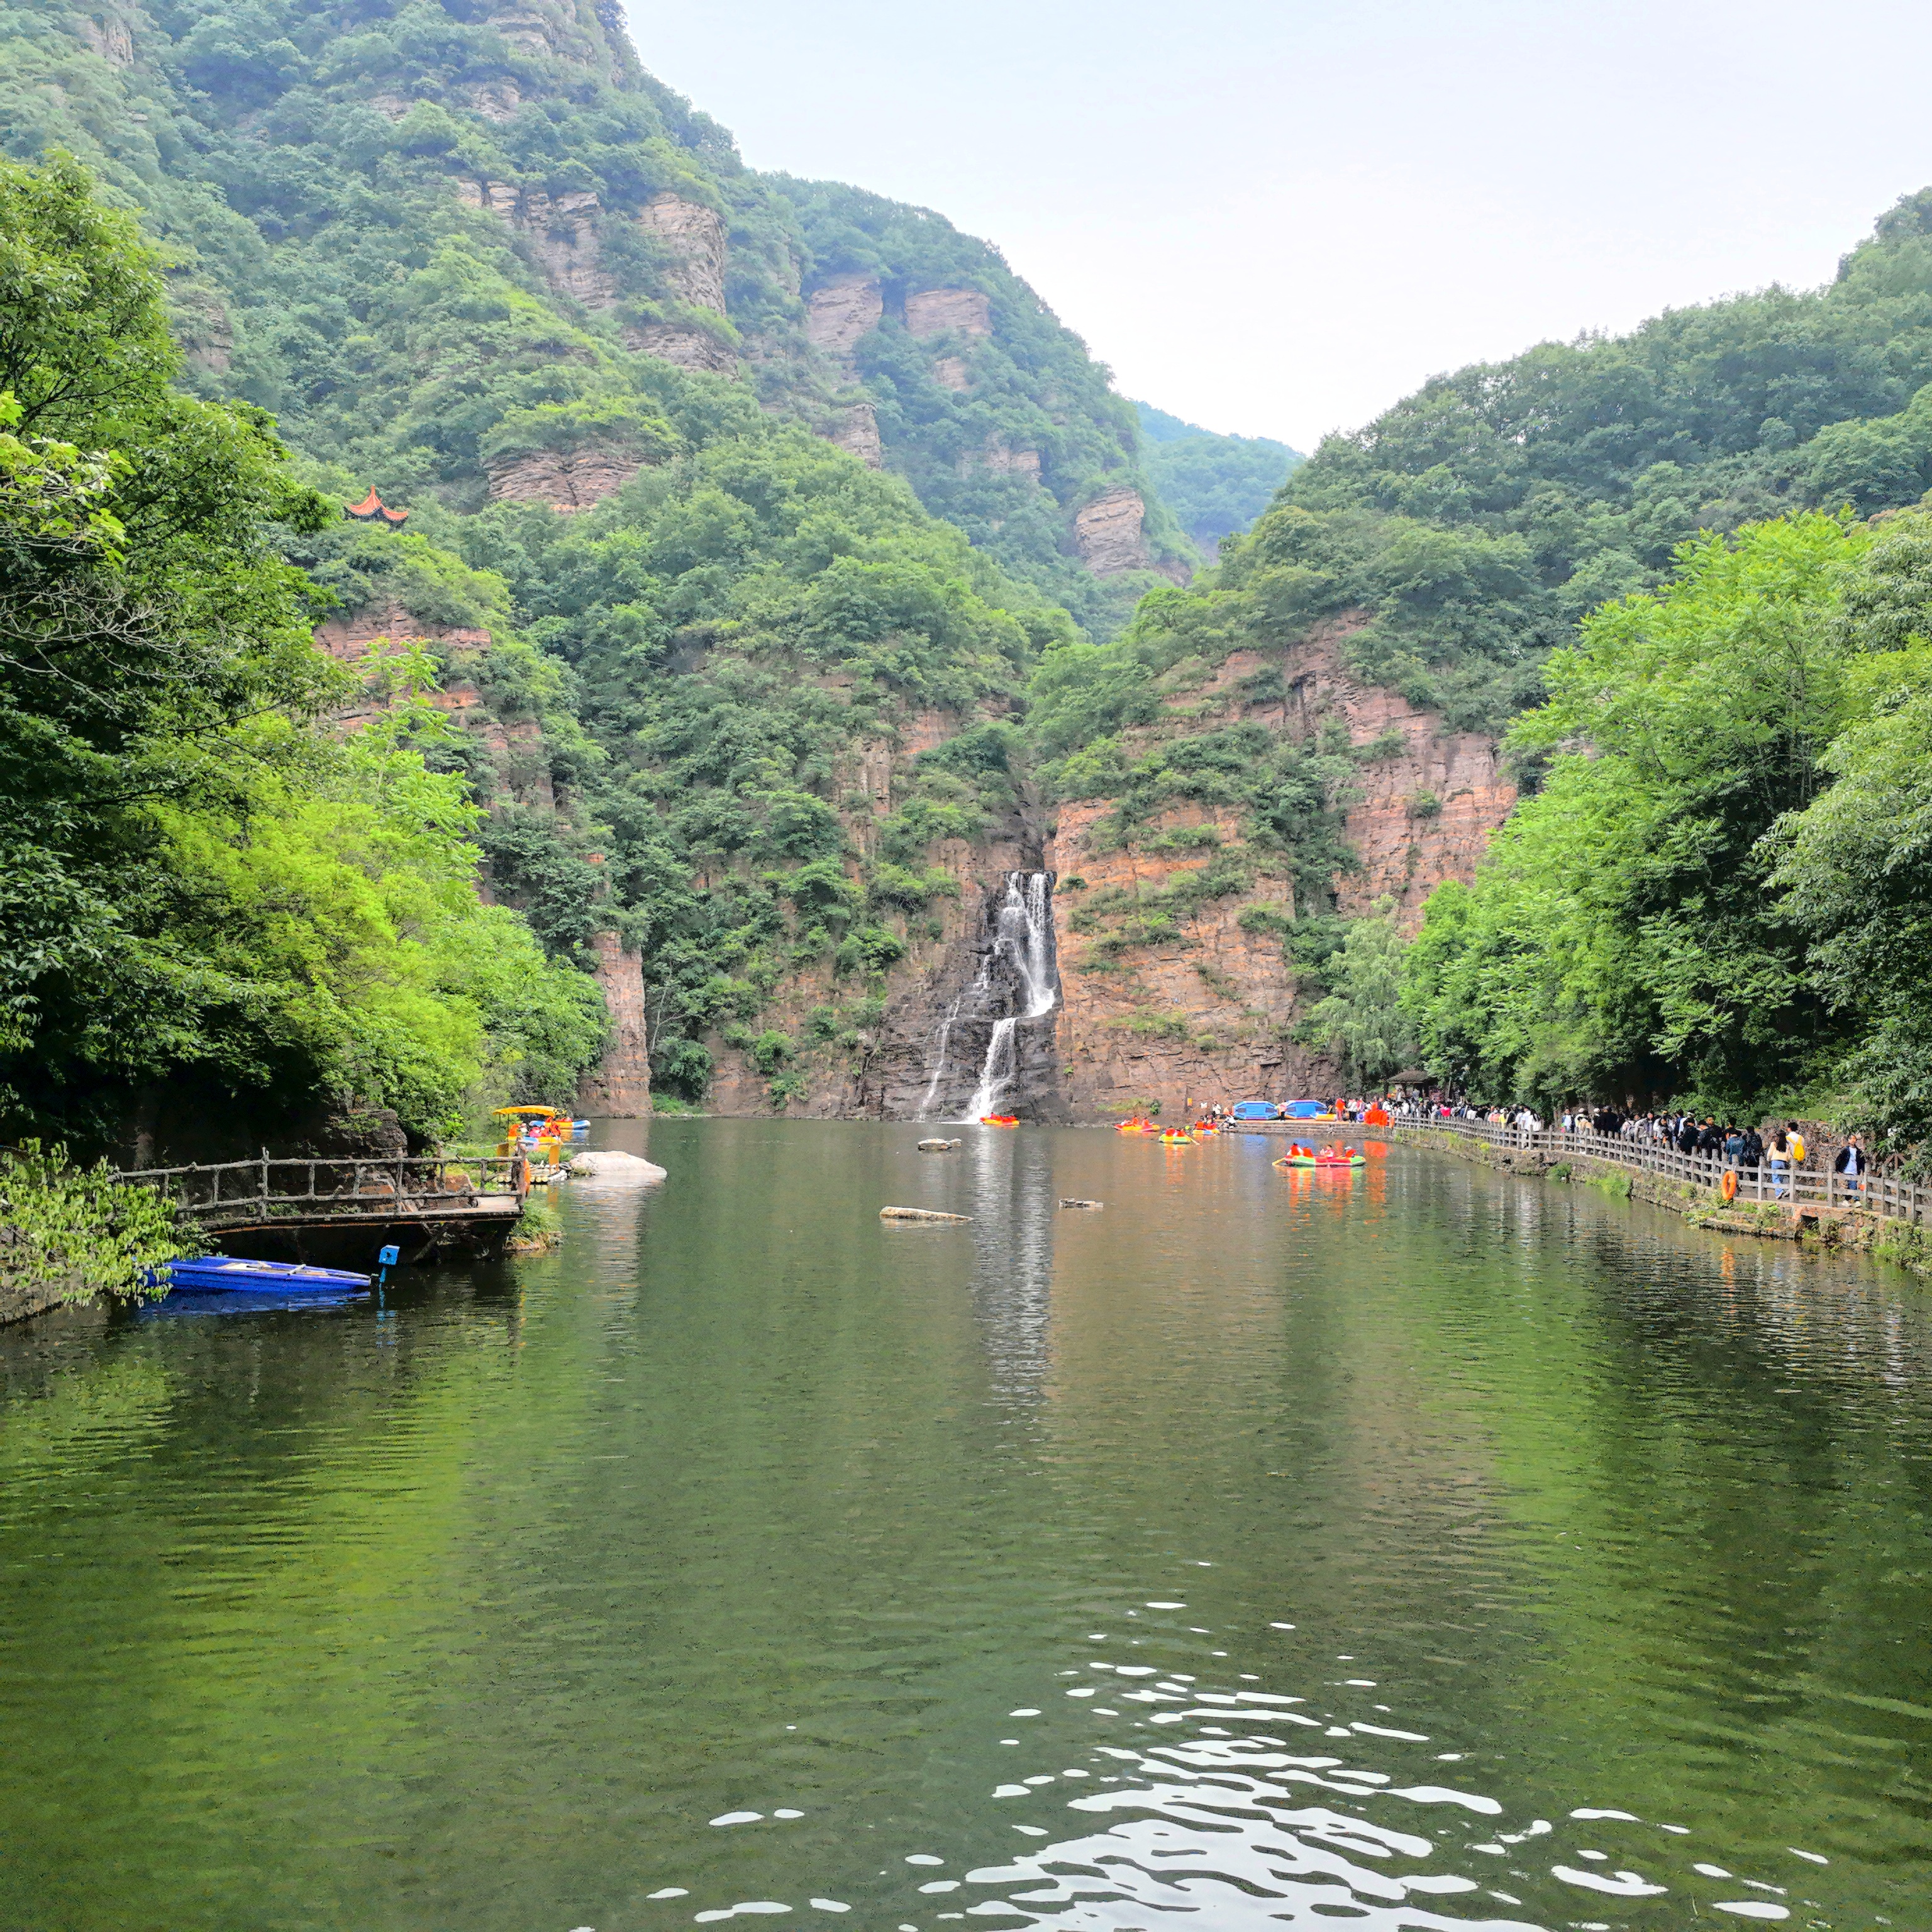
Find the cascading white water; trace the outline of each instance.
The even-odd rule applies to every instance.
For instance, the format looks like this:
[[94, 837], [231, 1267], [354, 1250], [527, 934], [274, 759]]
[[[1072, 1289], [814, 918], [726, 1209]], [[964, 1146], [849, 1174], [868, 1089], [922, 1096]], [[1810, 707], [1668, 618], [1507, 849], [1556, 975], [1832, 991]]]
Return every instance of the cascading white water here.
[[993, 947], [976, 984], [988, 978], [993, 961], [1004, 958], [1018, 980], [1022, 1011], [996, 1021], [968, 1112], [969, 1120], [992, 1114], [1018, 1072], [1016, 1030], [1019, 1019], [1042, 1017], [1052, 1010], [1057, 996], [1050, 961], [1051, 934], [1047, 873], [1010, 873], [997, 922]]

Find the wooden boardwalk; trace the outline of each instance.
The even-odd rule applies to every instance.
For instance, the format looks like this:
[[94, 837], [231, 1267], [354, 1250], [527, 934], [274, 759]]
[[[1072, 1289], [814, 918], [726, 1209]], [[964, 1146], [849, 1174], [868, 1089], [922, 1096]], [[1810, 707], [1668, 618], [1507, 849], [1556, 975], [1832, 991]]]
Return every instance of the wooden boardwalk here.
[[124, 1172], [116, 1179], [152, 1187], [174, 1201], [207, 1234], [227, 1246], [273, 1246], [309, 1259], [324, 1251], [370, 1257], [382, 1245], [397, 1245], [411, 1261], [442, 1250], [499, 1252], [524, 1212], [531, 1179], [530, 1162], [518, 1155], [464, 1160], [430, 1157], [381, 1160], [272, 1159]]
[[[1853, 1214], [1921, 1226], [1932, 1225], [1932, 1187], [1888, 1173], [1849, 1178], [1824, 1166], [1821, 1158], [1796, 1169], [1766, 1165], [1738, 1169], [1733, 1208], [1771, 1208], [1798, 1222], [1840, 1220]], [[1412, 1114], [1396, 1119], [1396, 1127], [1458, 1136], [1506, 1150], [1534, 1154], [1550, 1163], [1571, 1159], [1657, 1175], [1717, 1198], [1728, 1163], [1719, 1155], [1683, 1153], [1658, 1142], [1600, 1136], [1588, 1130], [1531, 1131], [1466, 1120]]]

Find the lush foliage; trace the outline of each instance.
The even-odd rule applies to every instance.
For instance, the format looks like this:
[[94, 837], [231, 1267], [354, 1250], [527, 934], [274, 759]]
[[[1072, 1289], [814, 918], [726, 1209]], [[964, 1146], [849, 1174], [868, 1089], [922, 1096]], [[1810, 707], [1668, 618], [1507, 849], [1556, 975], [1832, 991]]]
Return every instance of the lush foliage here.
[[1012, 585], [957, 531], [925, 515], [904, 484], [796, 430], [757, 422], [644, 478], [594, 512], [566, 520], [532, 506], [495, 508], [465, 522], [457, 536], [469, 559], [506, 583], [551, 662], [565, 666], [596, 756], [566, 773], [580, 788], [575, 824], [550, 814], [502, 812], [483, 835], [495, 874], [554, 950], [566, 950], [599, 922], [615, 926], [641, 948], [653, 994], [654, 1064], [674, 1089], [701, 1093], [710, 1062], [698, 1036], [716, 1024], [736, 1040], [786, 974], [824, 961], [856, 987], [905, 952], [907, 926], [953, 882], [929, 866], [934, 842], [976, 836], [1012, 802], [1012, 732], [993, 724], [964, 731], [919, 761], [914, 783], [882, 821], [871, 862], [856, 865], [845, 818], [872, 805], [856, 787], [862, 747], [892, 742], [909, 709], [943, 706], [958, 715], [1016, 691], [1042, 648], [1072, 638], [1066, 616]]
[[52, 1290], [63, 1300], [82, 1303], [103, 1292], [135, 1300], [165, 1294], [165, 1284], [149, 1281], [149, 1270], [193, 1251], [171, 1203], [149, 1188], [115, 1182], [104, 1161], [88, 1169], [71, 1164], [63, 1145], [46, 1148], [31, 1138], [19, 1149], [0, 1150], [0, 1277], [9, 1287]]
[[1166, 505], [1206, 559], [1214, 560], [1222, 538], [1245, 532], [1264, 510], [1292, 470], [1306, 459], [1288, 446], [1270, 438], [1216, 434], [1139, 402], [1135, 405], [1142, 435], [1144, 466]]
[[[1096, 635], [1119, 630], [1139, 594], [1160, 580], [1143, 572], [1102, 582], [1088, 574], [1071, 554], [1066, 517], [1103, 488], [1124, 485], [1140, 490], [1148, 507], [1144, 532], [1156, 561], [1192, 561], [1188, 539], [1152, 482], [1151, 464], [1138, 458], [1136, 409], [1112, 392], [1108, 373], [987, 244], [961, 233], [941, 216], [842, 185], [778, 178], [814, 261], [814, 281], [860, 273], [878, 278], [887, 311], [879, 328], [860, 342], [856, 356], [892, 466], [904, 473], [926, 506], [965, 531], [1016, 578], [1052, 598]], [[905, 295], [933, 286], [976, 290], [987, 297], [993, 333], [914, 338], [903, 324]], [[1037, 474], [1008, 466], [1012, 457], [1036, 458]], [[948, 382], [940, 380], [941, 358], [950, 363]]]
[[1847, 648], [1840, 731], [1820, 760], [1831, 782], [1808, 808], [1781, 827], [1775, 883], [1786, 888], [1786, 911], [1810, 939], [1810, 976], [1857, 1043], [1845, 1066], [1851, 1118], [1875, 1134], [1886, 1153], [1932, 1148], [1932, 519], [1916, 514], [1883, 526], [1863, 567], [1850, 579], [1834, 628]]
[[1392, 900], [1378, 902], [1368, 916], [1348, 922], [1344, 942], [1328, 962], [1327, 978], [1333, 990], [1312, 1006], [1300, 1029], [1303, 1037], [1340, 1059], [1353, 1086], [1374, 1089], [1411, 1064], [1418, 1052], [1413, 1030], [1402, 1004], [1405, 941], [1396, 921]]
[[93, 203], [79, 170], [0, 170], [0, 1100], [16, 1121], [57, 1120], [98, 1142], [166, 1082], [177, 1103], [252, 1102], [270, 1112], [327, 1096], [392, 1106], [419, 1132], [446, 1124], [490, 1067], [532, 1060], [558, 1085], [594, 1057], [602, 1037], [601, 1001], [581, 977], [548, 967], [514, 916], [478, 906], [472, 884], [473, 810], [460, 779], [434, 774], [412, 743], [426, 728], [406, 704], [375, 728], [343, 741], [313, 724], [343, 681], [311, 641], [317, 593], [276, 547], [320, 529], [333, 508], [290, 475], [284, 453], [258, 413], [180, 395], [154, 265], [128, 220]]
[[1924, 773], [1932, 734], [1932, 519], [1912, 512], [1876, 527], [1811, 512], [1685, 546], [1670, 584], [1608, 605], [1585, 623], [1581, 642], [1550, 662], [1550, 702], [1520, 721], [1512, 736], [1525, 756], [1547, 763], [1544, 784], [1499, 834], [1473, 886], [1439, 888], [1407, 962], [1406, 998], [1432, 1066], [1486, 1095], [1547, 1102], [1564, 1095], [1682, 1096], [1730, 1111], [1808, 1102], [1865, 1126], [1893, 1151], [1919, 1144], [1932, 1130], [1925, 835], [1932, 808]]
[[[1148, 535], [1155, 556], [1186, 560], [1188, 544], [1138, 467], [1134, 418], [1100, 368], [992, 249], [932, 214], [844, 188], [752, 172], [717, 125], [641, 70], [615, 15], [542, 4], [526, 20], [428, 0], [374, 8], [351, 0], [169, 0], [148, 11], [83, 19], [50, 4], [0, 14], [0, 143], [23, 160], [62, 146], [85, 160], [169, 249], [174, 316], [197, 387], [268, 408], [296, 448], [344, 465], [392, 500], [478, 508], [510, 459], [543, 449], [658, 461], [769, 409], [827, 434], [866, 401], [874, 406], [889, 466], [1009, 568], [1105, 634], [1120, 628], [1142, 580], [1096, 581], [1074, 556], [1068, 518], [1101, 486], [1126, 483], [1149, 496]], [[812, 353], [803, 296], [833, 274], [879, 276], [890, 311], [850, 368]], [[716, 214], [728, 241], [721, 310], [681, 272], [676, 253], [639, 217], [659, 195]], [[992, 306], [994, 337], [914, 339], [903, 326], [904, 294], [936, 286], [984, 292]], [[745, 357], [735, 381], [676, 367], [628, 346], [657, 329], [681, 335], [716, 368]], [[989, 467], [987, 452], [1033, 452], [1040, 477]], [[945, 358], [968, 372], [964, 390], [938, 380]]]
[[1662, 315], [1625, 336], [1540, 345], [1504, 364], [1474, 365], [1432, 382], [1359, 431], [1330, 437], [1288, 482], [1284, 500], [1312, 513], [1399, 520], [1513, 545], [1526, 583], [1544, 592], [1499, 614], [1527, 660], [1550, 640], [1552, 621], [1570, 623], [1604, 598], [1655, 584], [1670, 570], [1676, 545], [1706, 529], [1726, 530], [1801, 507], [1852, 506], [1861, 514], [1914, 502], [1932, 481], [1932, 413], [1916, 398], [1932, 376], [1932, 190], [1902, 200], [1823, 290], [1798, 294], [1778, 288]]

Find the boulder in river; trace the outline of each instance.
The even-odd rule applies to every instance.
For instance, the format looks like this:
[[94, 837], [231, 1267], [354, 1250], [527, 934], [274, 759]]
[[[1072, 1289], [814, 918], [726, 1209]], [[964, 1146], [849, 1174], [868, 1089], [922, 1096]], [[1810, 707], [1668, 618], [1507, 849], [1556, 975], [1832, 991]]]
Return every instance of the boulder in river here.
[[567, 1164], [570, 1175], [609, 1185], [638, 1186], [654, 1184], [667, 1178], [667, 1170], [634, 1154], [616, 1150], [584, 1150], [572, 1156]]
[[887, 1206], [879, 1210], [881, 1220], [942, 1223], [964, 1223], [970, 1218], [962, 1215], [916, 1208]]
[[1058, 1205], [1064, 1209], [1100, 1209], [1105, 1204], [1097, 1200], [1069, 1197], [1060, 1198]]
[[939, 1153], [952, 1150], [962, 1147], [962, 1142], [960, 1139], [927, 1138], [917, 1142], [918, 1150], [925, 1153]]

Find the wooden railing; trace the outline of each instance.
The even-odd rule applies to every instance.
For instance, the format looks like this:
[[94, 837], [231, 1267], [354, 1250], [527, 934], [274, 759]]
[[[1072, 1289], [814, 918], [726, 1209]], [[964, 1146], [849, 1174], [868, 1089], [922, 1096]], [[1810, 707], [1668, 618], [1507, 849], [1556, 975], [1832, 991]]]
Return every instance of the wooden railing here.
[[502, 1212], [513, 1202], [519, 1209], [530, 1185], [529, 1163], [521, 1154], [459, 1160], [431, 1157], [399, 1157], [385, 1160], [272, 1159], [124, 1172], [116, 1179], [150, 1186], [166, 1195], [209, 1229], [259, 1222], [367, 1220], [370, 1221], [459, 1217], [469, 1212]]
[[[1684, 1154], [1658, 1142], [1598, 1135], [1592, 1129], [1528, 1130], [1475, 1120], [1413, 1113], [1395, 1115], [1394, 1126], [1455, 1134], [1503, 1149], [1536, 1153], [1552, 1161], [1581, 1159], [1634, 1171], [1655, 1174], [1715, 1194], [1730, 1163], [1720, 1154]], [[1777, 1167], [1767, 1164], [1738, 1168], [1737, 1203], [1780, 1207], [1794, 1214], [1808, 1210], [1843, 1211], [1851, 1209], [1918, 1225], [1932, 1223], [1932, 1188], [1890, 1176], [1869, 1173], [1855, 1178], [1811, 1166]]]

